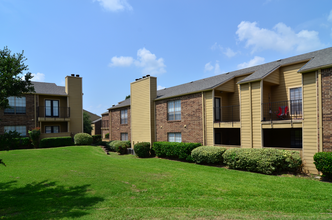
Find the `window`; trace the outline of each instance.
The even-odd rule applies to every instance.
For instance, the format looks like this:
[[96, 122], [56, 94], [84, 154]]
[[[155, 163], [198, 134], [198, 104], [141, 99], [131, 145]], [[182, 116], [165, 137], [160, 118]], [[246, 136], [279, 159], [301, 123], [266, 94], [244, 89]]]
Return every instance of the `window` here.
[[59, 101], [57, 100], [45, 100], [45, 116], [48, 117], [59, 117]]
[[124, 141], [128, 141], [128, 133], [121, 133], [121, 140]]
[[302, 87], [297, 87], [299, 88], [294, 88], [290, 89], [290, 111], [291, 115], [301, 115], [302, 113]]
[[45, 133], [59, 133], [59, 126], [45, 126]]
[[215, 121], [220, 121], [221, 117], [221, 113], [220, 102], [220, 98], [215, 98]]
[[182, 140], [181, 133], [168, 133], [168, 142], [182, 142]]
[[291, 147], [300, 148], [302, 148], [302, 129], [292, 129], [291, 132]]
[[8, 98], [9, 104], [10, 107], [5, 109], [4, 112], [4, 114], [26, 114], [26, 97], [13, 97], [13, 96]]
[[27, 136], [26, 127], [27, 126], [4, 126], [4, 128], [5, 132], [14, 131], [18, 132], [18, 134], [19, 132], [21, 136]]
[[128, 116], [127, 109], [123, 110], [121, 110], [121, 124], [128, 124]]
[[168, 120], [181, 120], [181, 100], [176, 100], [178, 101], [172, 101], [168, 102]]

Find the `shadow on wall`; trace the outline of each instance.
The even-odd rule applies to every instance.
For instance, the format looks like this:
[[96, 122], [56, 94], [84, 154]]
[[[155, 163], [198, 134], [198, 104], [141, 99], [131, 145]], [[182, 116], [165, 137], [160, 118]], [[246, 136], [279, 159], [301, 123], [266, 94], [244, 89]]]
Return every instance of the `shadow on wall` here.
[[80, 217], [88, 214], [87, 209], [104, 200], [102, 197], [92, 197], [87, 195], [90, 185], [86, 185], [71, 187], [67, 187], [55, 184], [57, 182], [50, 182], [46, 180], [38, 183], [34, 182], [22, 187], [16, 187], [15, 185], [17, 181], [12, 181], [5, 183], [0, 183], [0, 219], [51, 219], [74, 218]]

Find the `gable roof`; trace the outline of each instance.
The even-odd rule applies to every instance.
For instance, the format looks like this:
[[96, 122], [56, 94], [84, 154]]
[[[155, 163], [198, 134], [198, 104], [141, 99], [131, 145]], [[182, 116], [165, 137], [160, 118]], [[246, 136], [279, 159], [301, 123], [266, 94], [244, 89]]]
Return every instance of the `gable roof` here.
[[40, 82], [31, 81], [35, 89], [35, 92], [38, 94], [44, 94], [61, 95], [67, 95], [67, 93], [65, 91], [65, 87], [63, 86], [58, 86], [54, 83], [50, 83]]
[[[246, 68], [215, 76], [187, 83], [157, 91], [157, 96], [156, 100], [178, 96], [179, 96], [196, 92], [205, 91], [213, 89], [230, 80], [238, 76], [249, 74], [251, 74], [238, 83], [238, 84], [251, 82], [263, 79], [275, 70], [282, 66], [289, 65], [295, 63], [310, 61], [302, 67], [298, 72], [303, 72], [312, 71], [321, 67], [326, 66], [332, 66], [332, 47], [324, 49], [279, 60], [251, 67]], [[127, 99], [114, 106], [108, 109], [113, 109], [128, 106], [130, 106], [130, 99]]]

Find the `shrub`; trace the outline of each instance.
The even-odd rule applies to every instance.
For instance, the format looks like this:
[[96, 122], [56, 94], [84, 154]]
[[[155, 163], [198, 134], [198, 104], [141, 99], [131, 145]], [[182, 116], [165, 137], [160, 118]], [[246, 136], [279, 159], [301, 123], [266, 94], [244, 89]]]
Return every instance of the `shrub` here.
[[286, 171], [294, 169], [298, 169], [301, 165], [302, 161], [299, 156], [299, 152], [293, 151], [290, 153], [284, 150], [272, 149], [268, 148], [264, 149], [240, 149], [235, 148], [229, 149], [223, 154], [224, 161], [230, 168], [234, 169], [238, 169], [267, 174], [270, 174], [282, 171]]
[[105, 133], [105, 138], [109, 138], [109, 133], [107, 133], [106, 135]]
[[193, 160], [191, 156], [191, 151], [202, 145], [199, 143], [188, 143], [168, 142], [154, 142], [153, 147], [153, 149], [155, 153], [158, 157], [166, 157], [178, 159], [184, 159], [188, 161], [189, 162], [193, 162]]
[[127, 148], [130, 148], [130, 141], [118, 141], [118, 142], [114, 144], [115, 151], [120, 154], [126, 154], [127, 152]]
[[17, 142], [18, 144], [19, 145], [15, 146], [16, 147], [12, 149], [25, 149], [32, 148], [33, 146], [29, 137], [21, 137], [23, 138], [19, 138], [15, 139], [19, 142]]
[[35, 128], [30, 131], [28, 131], [32, 144], [36, 149], [39, 145], [40, 139], [40, 128], [38, 127], [36, 128]]
[[40, 148], [56, 147], [65, 146], [70, 146], [74, 144], [72, 138], [73, 137], [67, 136], [65, 137], [59, 137], [45, 138], [41, 139], [40, 144]]
[[193, 161], [197, 163], [208, 164], [222, 164], [223, 162], [223, 158], [222, 156], [223, 154], [226, 150], [226, 148], [219, 147], [213, 146], [200, 146], [202, 147], [198, 147], [193, 150], [192, 149], [191, 155], [193, 159]]
[[314, 155], [314, 163], [318, 171], [322, 172], [324, 178], [332, 179], [332, 152], [319, 152]]
[[[116, 149], [116, 146], [120, 146], [123, 142], [126, 146], [126, 148], [130, 148], [131, 144], [131, 142], [130, 141], [126, 141], [114, 140], [115, 141], [111, 141], [107, 143], [106, 142], [106, 146], [109, 151], [118, 152]], [[123, 152], [126, 153], [126, 152], [127, 151]]]
[[119, 142], [121, 141], [117, 140], [114, 140], [116, 141], [111, 141], [106, 144], [106, 148], [107, 147], [109, 151], [111, 151], [115, 152], [116, 150], [115, 151], [115, 146], [114, 145]]
[[10, 131], [8, 132], [3, 133], [5, 134], [0, 135], [0, 150], [6, 150], [13, 149], [17, 148], [19, 144], [19, 140], [20, 134], [18, 132], [14, 131]]
[[93, 144], [95, 144], [101, 141], [102, 140], [101, 135], [102, 134], [98, 134], [96, 135], [92, 135], [93, 140]]
[[134, 150], [136, 155], [141, 158], [146, 158], [150, 156], [151, 155], [150, 150], [150, 143], [148, 142], [140, 142], [142, 143], [138, 143], [134, 145]]
[[86, 133], [77, 133], [74, 137], [74, 141], [76, 145], [91, 145], [93, 141], [93, 139], [91, 135]]

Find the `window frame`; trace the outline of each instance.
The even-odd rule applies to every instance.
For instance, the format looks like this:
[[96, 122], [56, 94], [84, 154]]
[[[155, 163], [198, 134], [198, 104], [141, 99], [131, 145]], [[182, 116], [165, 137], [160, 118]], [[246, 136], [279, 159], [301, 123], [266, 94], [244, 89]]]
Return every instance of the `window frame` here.
[[[179, 100], [168, 101], [167, 104], [167, 120], [170, 121], [181, 121], [182, 110], [181, 103], [181, 99], [177, 99]], [[179, 103], [179, 107], [181, 109], [176, 111], [176, 104]], [[169, 109], [170, 111], [170, 105], [173, 104], [173, 111], [170, 112]], [[171, 113], [173, 113], [173, 120], [170, 116]], [[178, 114], [179, 118], [176, 117]]]
[[[128, 133], [124, 132], [122, 133], [120, 133], [120, 140], [123, 141], [128, 141], [129, 139]], [[126, 137], [127, 138], [123, 139], [123, 136], [121, 135], [126, 135]]]
[[[4, 114], [17, 114], [21, 115], [26, 114], [26, 98], [25, 96], [19, 97], [15, 96], [11, 96], [7, 98], [8, 100], [9, 101], [10, 101], [9, 98], [14, 98], [14, 105], [9, 105], [9, 108], [4, 109]], [[18, 102], [19, 103], [17, 99], [24, 99], [24, 106], [17, 106]], [[18, 113], [17, 108], [22, 108], [22, 113]]]
[[121, 110], [120, 111], [120, 124], [128, 124], [128, 109], [123, 109]]
[[[222, 117], [221, 110], [221, 98], [219, 97], [215, 97], [214, 100], [214, 110], [215, 108], [214, 113], [215, 113], [214, 116], [214, 121], [217, 122], [221, 122], [221, 115]], [[219, 107], [216, 107], [216, 103], [217, 99], [219, 102]], [[218, 114], [219, 118], [218, 120], [216, 116], [217, 116]]]
[[[55, 118], [53, 117], [59, 118], [60, 116], [60, 100], [45, 99], [45, 117], [51, 117]], [[51, 103], [50, 110], [51, 111], [49, 116], [47, 113], [47, 108], [48, 106], [46, 104], [47, 101], [51, 101], [49, 102]], [[57, 113], [59, 114], [55, 115], [54, 114], [54, 102], [57, 102], [58, 103], [57, 107], [58, 109]]]
[[[56, 125], [58, 126], [45, 126], [45, 130], [44, 128], [46, 134], [53, 133], [60, 133], [60, 126]], [[54, 128], [57, 127], [58, 128], [58, 132], [54, 132]], [[51, 132], [47, 132], [47, 129], [48, 127], [51, 128]]]
[[[293, 87], [289, 87], [289, 115], [301, 115], [303, 114], [303, 87], [301, 86], [295, 86]], [[295, 101], [300, 100], [300, 103], [292, 103], [293, 99], [292, 100], [291, 90], [296, 89], [298, 89], [301, 88], [301, 95], [300, 99], [294, 99]], [[293, 113], [293, 109], [298, 109], [299, 107], [300, 109], [300, 110], [298, 114], [296, 114], [294, 111]], [[294, 105], [294, 108], [293, 107]]]
[[[16, 131], [21, 134], [19, 135], [22, 137], [27, 137], [28, 136], [27, 133], [27, 126], [26, 125], [22, 125], [10, 126], [12, 125], [8, 126], [4, 126], [4, 132], [6, 132], [6, 128], [7, 127], [13, 127], [16, 129], [14, 130], [9, 130], [7, 129], [9, 131]], [[22, 133], [17, 131], [16, 128], [17, 127], [26, 127], [22, 130], [25, 130], [25, 135], [22, 135]]]
[[[176, 142], [181, 143], [182, 141], [182, 136], [181, 132], [170, 132], [168, 133], [167, 134], [167, 141], [170, 142]], [[170, 136], [175, 136], [174, 137], [174, 141], [170, 141], [170, 137], [173, 138], [173, 137]], [[178, 139], [177, 135], [181, 136], [180, 137], [180, 141], [177, 141], [177, 137]]]

